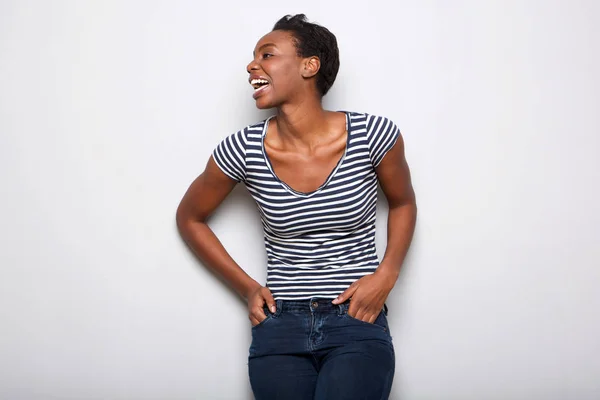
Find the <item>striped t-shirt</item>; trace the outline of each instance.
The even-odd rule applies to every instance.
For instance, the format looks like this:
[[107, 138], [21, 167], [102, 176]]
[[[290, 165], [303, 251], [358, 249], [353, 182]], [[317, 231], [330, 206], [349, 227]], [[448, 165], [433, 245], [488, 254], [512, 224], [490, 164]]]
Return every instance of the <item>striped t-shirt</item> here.
[[213, 158], [221, 170], [228, 176], [238, 182], [243, 182], [256, 202], [261, 218], [268, 261], [267, 284], [275, 299], [289, 300], [308, 299], [315, 297], [335, 298], [356, 280], [375, 271], [379, 264], [375, 243], [377, 180], [375, 169], [397, 140], [400, 133], [395, 124], [387, 118], [362, 113], [346, 112], [348, 137], [345, 152], [325, 182], [315, 191], [309, 193], [297, 192], [276, 177], [264, 148], [264, 139], [270, 118], [245, 128], [227, 137], [213, 151]]

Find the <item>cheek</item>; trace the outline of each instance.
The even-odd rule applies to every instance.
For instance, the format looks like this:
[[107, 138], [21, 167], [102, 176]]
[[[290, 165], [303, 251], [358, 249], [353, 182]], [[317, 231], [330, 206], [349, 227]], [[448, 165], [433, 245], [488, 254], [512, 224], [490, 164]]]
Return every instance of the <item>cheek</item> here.
[[302, 83], [302, 78], [295, 66], [286, 66], [280, 69], [277, 77], [278, 79], [276, 83], [277, 89], [292, 90], [296, 87]]
[[299, 78], [299, 74], [298, 67], [295, 63], [285, 62], [274, 62], [269, 65], [264, 67], [266, 71], [268, 67], [269, 74], [276, 80], [277, 86], [286, 86], [290, 84]]

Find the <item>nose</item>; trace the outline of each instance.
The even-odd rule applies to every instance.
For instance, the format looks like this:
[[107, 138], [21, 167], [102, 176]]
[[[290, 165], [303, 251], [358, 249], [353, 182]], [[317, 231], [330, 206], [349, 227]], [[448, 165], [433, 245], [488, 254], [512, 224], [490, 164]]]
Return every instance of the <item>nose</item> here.
[[259, 69], [259, 66], [255, 59], [254, 59], [247, 65], [247, 69], [246, 69], [248, 73], [251, 73], [251, 71]]

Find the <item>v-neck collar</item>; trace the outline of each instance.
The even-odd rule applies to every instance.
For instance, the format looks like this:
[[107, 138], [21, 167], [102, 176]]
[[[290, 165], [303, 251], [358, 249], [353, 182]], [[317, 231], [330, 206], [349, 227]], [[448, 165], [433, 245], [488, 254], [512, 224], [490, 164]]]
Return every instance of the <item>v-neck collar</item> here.
[[316, 189], [310, 192], [304, 192], [296, 190], [279, 178], [275, 172], [265, 148], [264, 143], [270, 120], [275, 116], [268, 117], [264, 122], [261, 139], [261, 150], [268, 168], [274, 178], [285, 190], [294, 195], [299, 197], [306, 198], [313, 196], [322, 191], [330, 182], [340, 168], [344, 161], [348, 152], [352, 129], [350, 113], [345, 111], [336, 111], [339, 112], [343, 112], [346, 117], [346, 129], [347, 135], [346, 146], [343, 154], [338, 161], [336, 165], [330, 173], [323, 184], [322, 184]]

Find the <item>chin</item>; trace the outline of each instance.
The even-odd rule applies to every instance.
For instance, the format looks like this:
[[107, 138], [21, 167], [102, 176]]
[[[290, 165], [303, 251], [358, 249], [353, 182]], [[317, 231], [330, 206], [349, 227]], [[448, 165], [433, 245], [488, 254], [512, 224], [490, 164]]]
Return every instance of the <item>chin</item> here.
[[257, 109], [261, 110], [265, 110], [273, 108], [274, 106], [266, 104], [261, 104], [258, 102], [256, 102], [256, 105]]
[[265, 110], [277, 107], [278, 106], [277, 102], [268, 99], [266, 98], [260, 97], [254, 101], [257, 108], [261, 110]]

